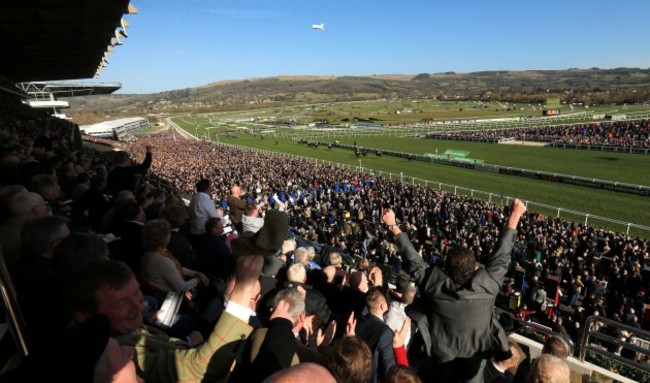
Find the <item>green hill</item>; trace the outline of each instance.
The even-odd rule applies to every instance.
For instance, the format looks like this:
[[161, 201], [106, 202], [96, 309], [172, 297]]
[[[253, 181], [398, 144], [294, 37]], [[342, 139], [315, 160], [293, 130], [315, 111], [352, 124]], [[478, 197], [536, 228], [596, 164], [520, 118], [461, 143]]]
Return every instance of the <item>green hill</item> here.
[[408, 75], [380, 75], [363, 77], [289, 76], [217, 82], [194, 88], [189, 88], [152, 94], [77, 97], [68, 100], [71, 106], [70, 113], [81, 124], [104, 119], [108, 116], [117, 117], [154, 113], [207, 112], [262, 108], [296, 104], [392, 99], [482, 100], [489, 101], [542, 103], [548, 98], [560, 98], [564, 101], [594, 105], [648, 102], [650, 98], [650, 69], [628, 68], [604, 69], [592, 68], [588, 69], [510, 71], [489, 71], [465, 73], [448, 72], [444, 73]]

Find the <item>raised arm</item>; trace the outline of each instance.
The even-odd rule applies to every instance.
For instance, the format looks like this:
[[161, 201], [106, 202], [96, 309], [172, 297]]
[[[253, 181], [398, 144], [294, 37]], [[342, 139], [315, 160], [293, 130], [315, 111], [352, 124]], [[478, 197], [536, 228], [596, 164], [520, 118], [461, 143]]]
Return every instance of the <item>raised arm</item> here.
[[151, 166], [152, 162], [152, 149], [151, 145], [147, 145], [146, 148], [146, 153], [144, 161], [140, 164], [134, 165], [130, 168], [133, 173], [133, 174], [138, 173], [144, 174]]
[[504, 277], [507, 272], [511, 260], [510, 256], [517, 231], [517, 227], [521, 217], [526, 212], [526, 207], [524, 203], [518, 199], [515, 199], [512, 204], [511, 208], [511, 212], [506, 225], [498, 243], [497, 249], [494, 254], [490, 256], [486, 262], [485, 267], [486, 271], [500, 284], [502, 283]]
[[423, 280], [425, 272], [428, 266], [427, 263], [414, 248], [406, 233], [402, 232], [400, 228], [396, 223], [396, 219], [394, 211], [391, 209], [385, 209], [382, 218], [382, 220], [389, 230], [394, 236], [400, 254], [403, 258], [405, 262], [405, 269], [418, 285]]
[[178, 380], [186, 382], [207, 380], [216, 381], [224, 377], [226, 373], [231, 366], [237, 350], [238, 342], [247, 338], [253, 330], [247, 323], [251, 312], [248, 306], [253, 295], [263, 264], [263, 256], [243, 256], [238, 259], [235, 286], [229, 298], [229, 302], [206, 342], [197, 348], [175, 351], [175, 364], [178, 370]]
[[507, 227], [516, 230], [521, 217], [525, 213], [527, 209], [525, 204], [519, 199], [515, 199], [512, 204], [511, 209], [510, 218], [509, 216]]

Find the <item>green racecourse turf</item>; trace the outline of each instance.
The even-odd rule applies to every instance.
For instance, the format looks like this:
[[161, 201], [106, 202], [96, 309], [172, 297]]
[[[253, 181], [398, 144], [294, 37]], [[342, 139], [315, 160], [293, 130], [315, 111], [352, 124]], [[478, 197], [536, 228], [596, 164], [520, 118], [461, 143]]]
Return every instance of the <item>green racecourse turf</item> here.
[[[434, 182], [441, 182], [493, 193], [497, 195], [503, 194], [541, 203], [642, 225], [650, 226], [650, 198], [628, 194], [504, 175], [481, 172], [449, 166], [385, 156], [378, 158], [372, 153], [362, 159], [362, 167], [374, 169], [376, 173], [382, 172], [403, 173], [407, 182], [412, 181], [406, 177], [422, 178]], [[650, 172], [642, 171], [650, 167], [650, 156], [578, 150], [449, 141], [443, 141], [395, 137], [359, 137], [349, 136], [338, 139], [343, 143], [352, 143], [356, 141], [358, 145], [387, 150], [394, 150], [419, 154], [434, 153], [437, 147], [440, 154], [447, 149], [468, 150], [471, 158], [481, 159], [488, 163], [538, 170], [638, 184], [650, 185]], [[351, 150], [329, 149], [322, 145], [317, 149], [286, 139], [281, 139], [275, 145], [275, 139], [269, 136], [263, 140], [259, 137], [244, 133], [235, 133], [233, 137], [219, 136], [222, 142], [331, 161], [358, 167], [360, 163]], [[591, 219], [590, 224], [623, 232], [625, 228]], [[185, 123], [177, 118], [175, 122], [194, 135], [194, 119]], [[583, 222], [584, 218], [562, 212], [561, 218]], [[650, 233], [632, 229], [629, 233], [650, 238]], [[543, 213], [555, 216], [553, 212], [536, 209]], [[216, 132], [216, 128], [210, 136], [214, 138]], [[299, 138], [300, 132], [294, 132]]]
[[469, 158], [482, 160], [486, 163], [554, 173], [557, 173], [650, 186], [650, 172], [630, 171], [632, 169], [650, 169], [650, 155], [634, 155], [619, 153], [514, 145], [422, 139], [410, 138], [380, 137], [348, 137], [338, 140], [342, 143], [351, 144], [355, 142], [361, 146], [419, 154], [430, 153], [435, 153], [436, 148], [441, 155], [446, 149], [469, 151]]

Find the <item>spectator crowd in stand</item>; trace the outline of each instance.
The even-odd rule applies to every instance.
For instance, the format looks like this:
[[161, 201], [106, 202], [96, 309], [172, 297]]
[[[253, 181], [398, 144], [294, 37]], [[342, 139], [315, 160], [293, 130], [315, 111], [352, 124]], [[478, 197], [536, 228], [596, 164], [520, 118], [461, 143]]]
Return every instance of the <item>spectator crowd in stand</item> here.
[[[137, 140], [125, 147], [129, 152], [105, 153], [72, 147], [73, 125], [16, 107], [0, 113], [0, 202], [3, 213], [0, 240], [3, 259], [10, 272], [25, 322], [32, 354], [7, 379], [54, 377], [75, 381], [190, 381], [227, 379], [232, 382], [273, 381], [310, 374], [323, 376], [323, 381], [354, 382], [415, 382], [440, 373], [450, 381], [479, 381], [496, 371], [513, 380], [525, 354], [509, 343], [503, 328], [491, 316], [495, 301], [519, 292], [528, 316], [579, 342], [588, 316], [601, 315], [641, 329], [645, 323], [644, 311], [648, 300], [643, 271], [650, 261], [648, 241], [526, 211], [519, 201], [503, 206], [353, 171], [203, 142], [185, 140], [169, 131]], [[179, 314], [170, 326], [159, 324], [160, 309], [169, 291], [183, 296]], [[555, 357], [545, 357], [530, 365], [530, 376], [556, 370], [564, 373], [566, 365]], [[564, 308], [539, 297], [554, 280], [563, 292]], [[476, 310], [475, 316], [450, 335], [445, 315], [461, 318], [467, 310]], [[479, 286], [487, 292], [470, 299], [485, 299], [484, 306], [461, 306]], [[94, 350], [81, 357], [59, 351], [77, 347]], [[176, 192], [195, 196], [189, 207]], [[630, 359], [639, 357], [623, 349], [613, 350]], [[155, 185], [154, 179], [165, 180], [170, 187]], [[632, 342], [633, 334], [614, 334]], [[465, 376], [453, 375], [461, 365]]]
[[431, 133], [427, 134], [427, 138], [436, 139], [444, 139], [495, 142], [504, 139], [511, 139], [523, 141], [550, 142], [548, 143], [594, 146], [599, 146], [646, 149], [650, 148], [650, 120], [644, 119], [640, 120], [586, 123], [539, 127], [508, 129], [463, 130]]

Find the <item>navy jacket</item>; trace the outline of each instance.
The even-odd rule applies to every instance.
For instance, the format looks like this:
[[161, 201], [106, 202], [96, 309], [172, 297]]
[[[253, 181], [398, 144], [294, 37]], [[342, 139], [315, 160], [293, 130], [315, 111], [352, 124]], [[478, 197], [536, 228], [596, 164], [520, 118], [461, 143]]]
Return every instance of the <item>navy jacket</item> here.
[[392, 345], [393, 333], [391, 329], [379, 318], [373, 315], [367, 315], [363, 321], [359, 322], [355, 330], [356, 334], [366, 342], [373, 354], [372, 375], [369, 382], [374, 383], [382, 381], [385, 374], [392, 366], [396, 364], [394, 353]]

